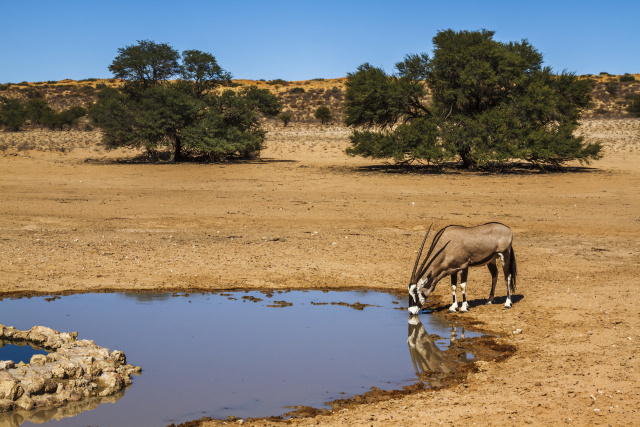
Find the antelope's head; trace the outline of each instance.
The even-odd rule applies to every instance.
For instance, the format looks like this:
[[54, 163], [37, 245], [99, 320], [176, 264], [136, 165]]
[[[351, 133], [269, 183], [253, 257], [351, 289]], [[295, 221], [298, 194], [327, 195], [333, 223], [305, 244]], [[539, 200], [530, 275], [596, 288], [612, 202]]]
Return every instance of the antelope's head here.
[[[432, 292], [435, 285], [433, 282], [433, 273], [430, 268], [435, 258], [439, 256], [450, 242], [448, 242], [431, 256], [440, 239], [446, 227], [442, 229], [435, 235], [427, 254], [420, 264], [423, 249], [430, 232], [432, 226], [430, 226], [426, 234], [419, 251], [414, 266], [410, 282], [408, 287], [409, 293], [409, 311], [411, 315], [417, 315], [421, 307], [430, 293]], [[423, 292], [423, 289], [426, 289], [426, 296]]]
[[418, 315], [420, 308], [424, 302], [424, 297], [420, 294], [423, 282], [422, 277], [424, 274], [423, 268], [424, 269], [428, 256], [425, 259], [419, 269], [418, 269], [423, 249], [431, 228], [430, 226], [424, 239], [415, 262], [408, 288], [409, 298], [409, 306], [408, 310], [411, 315]]

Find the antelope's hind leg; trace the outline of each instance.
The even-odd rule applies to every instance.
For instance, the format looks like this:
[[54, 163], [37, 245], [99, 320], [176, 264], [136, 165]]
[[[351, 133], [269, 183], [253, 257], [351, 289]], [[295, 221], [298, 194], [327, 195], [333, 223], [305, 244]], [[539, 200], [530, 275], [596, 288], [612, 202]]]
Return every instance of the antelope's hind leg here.
[[498, 270], [496, 262], [496, 257], [494, 257], [487, 265], [488, 268], [490, 272], [492, 279], [492, 285], [490, 293], [488, 300], [485, 304], [492, 304], [494, 298], [496, 285], [497, 284], [498, 274]]
[[452, 274], [451, 275], [451, 286], [452, 290], [453, 302], [448, 311], [451, 313], [453, 313], [457, 311], [458, 307], [456, 296], [457, 278], [457, 272], [456, 272]]
[[461, 281], [460, 285], [462, 293], [463, 301], [460, 310], [460, 312], [468, 312], [469, 306], [467, 301], [466, 292], [466, 288], [468, 273], [468, 268], [464, 268], [466, 269], [461, 270]]
[[512, 306], [511, 295], [511, 280], [513, 280], [511, 273], [511, 255], [510, 249], [499, 255], [502, 261], [507, 290], [507, 298], [504, 307], [509, 310]]

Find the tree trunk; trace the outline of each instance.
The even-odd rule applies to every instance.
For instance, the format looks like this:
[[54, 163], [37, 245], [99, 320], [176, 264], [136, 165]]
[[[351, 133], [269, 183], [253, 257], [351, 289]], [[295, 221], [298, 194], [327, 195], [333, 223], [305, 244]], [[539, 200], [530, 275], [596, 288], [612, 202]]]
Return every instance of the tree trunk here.
[[466, 169], [471, 169], [476, 166], [476, 162], [475, 161], [470, 154], [469, 150], [461, 150], [460, 149], [459, 154], [463, 163], [463, 167]]
[[174, 151], [172, 157], [172, 162], [177, 162], [182, 161], [182, 154], [181, 152], [182, 148], [181, 139], [179, 135], [175, 135]]

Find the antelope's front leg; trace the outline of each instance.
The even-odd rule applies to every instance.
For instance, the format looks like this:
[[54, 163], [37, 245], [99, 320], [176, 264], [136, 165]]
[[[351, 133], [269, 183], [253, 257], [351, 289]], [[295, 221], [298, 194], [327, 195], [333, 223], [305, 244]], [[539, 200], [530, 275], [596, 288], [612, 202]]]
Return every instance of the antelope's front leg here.
[[457, 311], [458, 307], [456, 296], [457, 278], [457, 272], [451, 275], [451, 286], [452, 292], [453, 302], [448, 311], [452, 313]]
[[423, 293], [424, 284], [426, 280], [423, 278], [418, 281], [417, 286], [417, 291], [416, 291], [418, 298], [419, 306], [422, 307], [426, 301], [426, 298]]

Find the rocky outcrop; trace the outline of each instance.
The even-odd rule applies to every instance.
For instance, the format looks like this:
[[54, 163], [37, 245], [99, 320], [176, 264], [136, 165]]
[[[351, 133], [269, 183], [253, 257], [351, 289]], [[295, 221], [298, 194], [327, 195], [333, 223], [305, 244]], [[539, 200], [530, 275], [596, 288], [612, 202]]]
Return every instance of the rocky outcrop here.
[[28, 331], [23, 331], [0, 324], [0, 340], [26, 343], [42, 347], [50, 351], [47, 355], [37, 354], [33, 356], [28, 364], [21, 362], [16, 364], [12, 361], [0, 361], [0, 413], [20, 409], [30, 411], [38, 408], [59, 407], [88, 398], [111, 396], [118, 393], [131, 383], [131, 375], [141, 373], [141, 368], [127, 364], [124, 352], [116, 350], [111, 352], [107, 349], [96, 345], [92, 340], [77, 340], [77, 332], [69, 333], [61, 332], [42, 326], [35, 326]]

